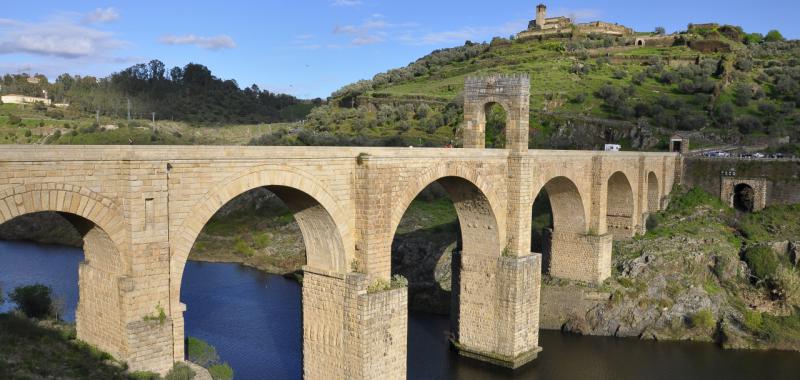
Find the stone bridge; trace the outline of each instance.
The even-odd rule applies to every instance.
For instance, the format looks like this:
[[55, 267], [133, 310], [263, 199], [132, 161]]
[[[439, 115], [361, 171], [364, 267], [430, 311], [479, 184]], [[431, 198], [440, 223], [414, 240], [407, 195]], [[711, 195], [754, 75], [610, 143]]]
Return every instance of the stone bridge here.
[[[127, 362], [131, 369], [164, 372], [184, 357], [184, 306], [181, 302], [181, 280], [189, 252], [204, 225], [227, 201], [254, 188], [267, 187], [292, 210], [302, 232], [308, 258], [302, 287], [304, 376], [308, 379], [406, 378], [407, 289], [375, 286], [391, 276], [391, 242], [403, 214], [417, 194], [434, 181], [445, 187], [458, 213], [463, 243], [454, 286], [457, 306], [452, 342], [465, 355], [514, 368], [535, 358], [538, 352], [539, 293], [542, 268], [541, 254], [531, 252], [531, 216], [534, 199], [543, 190], [549, 195], [554, 219], [549, 273], [556, 277], [598, 283], [609, 277], [613, 239], [628, 238], [642, 231], [646, 214], [662, 208], [675, 178], [677, 155], [670, 153], [648, 153], [528, 150], [528, 78], [519, 75], [467, 79], [464, 149], [298, 147], [12, 146], [0, 147], [0, 224], [27, 213], [54, 211], [66, 216], [84, 236], [85, 261], [80, 265], [77, 336]], [[484, 112], [492, 101], [507, 109], [506, 149], [483, 149]]]

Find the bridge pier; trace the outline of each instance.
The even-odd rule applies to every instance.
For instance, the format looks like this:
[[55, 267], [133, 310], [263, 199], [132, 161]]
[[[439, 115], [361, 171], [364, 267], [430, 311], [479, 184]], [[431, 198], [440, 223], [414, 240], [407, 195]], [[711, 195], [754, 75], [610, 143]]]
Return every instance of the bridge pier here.
[[600, 235], [553, 231], [551, 246], [551, 258], [549, 271], [551, 275], [555, 277], [592, 283], [600, 283], [610, 276], [611, 270], [611, 257], [613, 238], [611, 233]]
[[303, 285], [303, 356], [304, 380], [323, 379], [406, 379], [406, 373], [408, 300], [406, 287], [371, 292], [368, 288], [368, 275], [353, 273], [341, 274], [305, 267]]
[[541, 254], [533, 254], [523, 257], [492, 256], [467, 254], [457, 256], [460, 269], [460, 281], [458, 289], [459, 307], [457, 319], [457, 328], [453, 337], [453, 343], [461, 355], [509, 368], [517, 368], [535, 359], [541, 350], [538, 344], [540, 285], [541, 281]]

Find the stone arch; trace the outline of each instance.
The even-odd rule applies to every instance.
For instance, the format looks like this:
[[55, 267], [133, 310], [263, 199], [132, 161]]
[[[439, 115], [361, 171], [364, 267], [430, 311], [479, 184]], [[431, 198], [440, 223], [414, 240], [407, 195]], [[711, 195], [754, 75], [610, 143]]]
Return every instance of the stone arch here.
[[306, 249], [307, 266], [326, 273], [346, 273], [353, 254], [354, 244], [352, 231], [345, 213], [339, 206], [337, 199], [325, 189], [325, 187], [310, 175], [298, 169], [272, 165], [263, 165], [233, 175], [221, 181], [189, 209], [193, 213], [186, 218], [178, 229], [172, 242], [170, 284], [170, 312], [173, 320], [177, 322], [173, 330], [174, 360], [183, 360], [184, 350], [183, 313], [185, 306], [180, 303], [180, 294], [183, 272], [191, 249], [197, 237], [210, 218], [223, 206], [237, 196], [259, 187], [265, 187], [277, 195], [294, 214], [295, 219], [300, 227]]
[[633, 193], [633, 189], [627, 176], [623, 172], [619, 171], [614, 173], [609, 177], [607, 185], [606, 220], [607, 228], [613, 235], [615, 239], [631, 238], [635, 232], [634, 214], [635, 206], [635, 199]]
[[506, 134], [506, 141], [505, 148], [520, 152], [528, 149], [529, 104], [530, 80], [526, 74], [517, 74], [513, 75], [492, 75], [484, 77], [468, 77], [465, 82], [464, 119], [465, 117], [464, 148], [485, 148], [485, 108], [487, 104], [496, 103], [500, 105], [505, 109], [507, 117], [505, 130]]
[[578, 188], [573, 181], [566, 177], [562, 176], [551, 178], [539, 191], [546, 191], [550, 200], [553, 217], [553, 224], [554, 230], [575, 233], [586, 233], [587, 230], [586, 215], [582, 197]]
[[755, 208], [755, 192], [752, 186], [746, 183], [739, 183], [734, 186], [734, 191], [732, 204], [735, 209], [742, 212], [753, 212]]
[[78, 339], [94, 345], [121, 360], [125, 359], [126, 342], [122, 308], [123, 308], [119, 285], [130, 268], [129, 260], [123, 254], [126, 241], [122, 214], [113, 201], [85, 188], [66, 184], [47, 183], [34, 185], [21, 185], [0, 193], [0, 224], [12, 221], [19, 216], [44, 212], [55, 212], [60, 214], [76, 229], [83, 239], [84, 260], [79, 266], [79, 300], [76, 312], [76, 327]]
[[[558, 176], [548, 180], [534, 195], [534, 203], [544, 192], [549, 200], [553, 226], [542, 231], [531, 231], [531, 245], [541, 247], [542, 261], [542, 272], [557, 276], [565, 276], [576, 261], [581, 260], [573, 253], [576, 242], [581, 242], [588, 228], [586, 211], [580, 191], [572, 180], [564, 176]], [[540, 241], [534, 241], [535, 236], [540, 236]]]
[[660, 183], [658, 178], [656, 174], [652, 171], [648, 173], [647, 180], [647, 208], [646, 212], [650, 213], [654, 213], [660, 210]]
[[[0, 224], [22, 215], [39, 212], [54, 212], [81, 217], [106, 233], [117, 250], [124, 249], [127, 241], [123, 214], [114, 201], [88, 189], [68, 184], [50, 183], [21, 185], [0, 192]], [[127, 272], [130, 266], [125, 255], [119, 257], [123, 264], [123, 271]], [[78, 232], [87, 233], [88, 229]]]
[[[465, 227], [496, 231], [492, 240], [496, 240], [498, 247], [505, 239], [505, 224], [503, 219], [495, 217], [502, 214], [503, 209], [495, 189], [478, 173], [461, 165], [440, 164], [426, 170], [418, 176], [416, 180], [400, 194], [392, 212], [389, 233], [387, 241], [392, 241], [403, 215], [417, 195], [429, 185], [434, 182], [439, 182], [449, 194], [456, 208], [462, 228], [462, 236]], [[468, 242], [462, 241], [466, 248]], [[475, 206], [474, 210], [467, 208]]]
[[489, 99], [483, 106], [479, 115], [479, 125], [483, 125], [484, 137], [484, 147], [489, 148], [491, 147], [485, 141], [490, 138], [489, 117], [492, 108], [496, 106], [502, 109], [502, 110], [505, 115], [504, 125], [502, 130], [497, 137], [498, 140], [502, 140], [503, 146], [497, 146], [497, 142], [495, 140], [495, 145], [490, 148], [499, 148], [504, 149], [509, 142], [507, 132], [507, 128], [509, 124], [509, 107], [496, 99]]
[[646, 42], [645, 43], [645, 39], [641, 38], [637, 38], [635, 42], [635, 45], [638, 46], [645, 46]]

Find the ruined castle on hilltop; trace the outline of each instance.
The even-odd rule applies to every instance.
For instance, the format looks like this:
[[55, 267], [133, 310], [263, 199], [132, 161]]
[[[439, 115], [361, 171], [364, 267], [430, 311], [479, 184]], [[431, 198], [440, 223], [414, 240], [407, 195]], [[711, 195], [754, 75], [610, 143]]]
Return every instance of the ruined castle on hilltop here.
[[615, 23], [609, 23], [601, 21], [597, 21], [586, 23], [580, 23], [576, 24], [570, 17], [561, 16], [550, 18], [546, 18], [546, 5], [540, 3], [537, 7], [536, 18], [529, 23], [528, 29], [517, 34], [517, 38], [523, 39], [528, 38], [569, 37], [575, 34], [603, 34], [617, 37], [630, 36], [635, 32], [632, 29]]

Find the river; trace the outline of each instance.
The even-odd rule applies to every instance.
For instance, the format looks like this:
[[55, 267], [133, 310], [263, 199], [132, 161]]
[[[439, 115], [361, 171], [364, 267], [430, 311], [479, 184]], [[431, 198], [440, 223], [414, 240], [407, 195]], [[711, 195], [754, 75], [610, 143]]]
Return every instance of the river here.
[[[641, 341], [634, 339], [568, 336], [554, 331], [541, 331], [540, 345], [545, 349], [535, 362], [517, 371], [505, 370], [461, 357], [449, 350], [446, 339], [449, 323], [448, 317], [411, 312], [409, 318], [408, 379], [468, 379], [473, 380], [544, 379], [671, 379], [800, 379], [800, 354], [787, 352], [742, 351], [721, 350], [713, 344]], [[298, 283], [279, 276], [267, 274], [235, 264], [188, 262], [182, 285], [182, 300], [188, 307], [185, 317], [187, 335], [198, 337], [214, 345], [222, 358], [234, 368], [236, 379], [300, 379], [302, 374], [301, 292]], [[6, 293], [17, 286], [38, 282], [50, 285], [65, 305], [64, 319], [73, 321], [78, 295], [78, 264], [83, 258], [81, 250], [67, 247], [0, 241], [0, 286]], [[12, 305], [7, 302], [0, 311], [7, 311]]]

